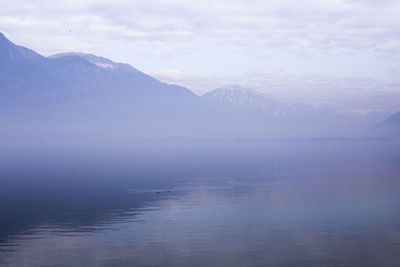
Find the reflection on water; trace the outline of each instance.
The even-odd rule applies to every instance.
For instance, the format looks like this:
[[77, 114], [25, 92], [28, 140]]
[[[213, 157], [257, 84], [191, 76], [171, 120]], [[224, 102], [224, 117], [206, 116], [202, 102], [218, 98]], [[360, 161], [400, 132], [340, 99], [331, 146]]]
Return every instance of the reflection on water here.
[[0, 188], [0, 266], [11, 266], [293, 266], [400, 266], [400, 149], [399, 143], [358, 141], [312, 142], [218, 143], [144, 144], [109, 149], [45, 147], [6, 148], [0, 157], [2, 161]]

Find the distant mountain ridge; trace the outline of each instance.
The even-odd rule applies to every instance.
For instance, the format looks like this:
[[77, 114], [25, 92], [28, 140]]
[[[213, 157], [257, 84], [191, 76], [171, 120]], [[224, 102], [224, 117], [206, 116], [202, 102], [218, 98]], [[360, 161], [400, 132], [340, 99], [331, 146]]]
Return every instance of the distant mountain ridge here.
[[137, 73], [135, 74], [142, 73], [136, 69], [128, 64], [120, 63], [116, 63], [110, 60], [103, 57], [99, 57], [91, 54], [72, 52], [68, 53], [62, 53], [53, 55], [48, 57], [48, 58], [53, 59], [61, 58], [71, 56], [77, 56], [82, 58], [99, 67], [106, 69], [128, 73]]
[[202, 96], [197, 96], [188, 89], [180, 86], [163, 83], [127, 64], [117, 63], [105, 58], [83, 53], [65, 53], [44, 57], [29, 49], [16, 45], [0, 33], [0, 123], [7, 123], [0, 135], [6, 131], [11, 139], [23, 133], [32, 133], [33, 129], [41, 132], [40, 136], [47, 136], [50, 132], [57, 136], [66, 134], [80, 136], [83, 132], [90, 137], [109, 134], [113, 136], [138, 137], [142, 138], [155, 137], [259, 138], [270, 137], [309, 137], [338, 136], [353, 134], [363, 128], [368, 128], [371, 123], [367, 116], [356, 118], [348, 118], [326, 107], [316, 107], [299, 104], [285, 104], [264, 94], [236, 86], [218, 88]]
[[382, 123], [383, 124], [396, 124], [400, 125], [400, 111], [391, 116]]
[[141, 72], [127, 64], [115, 63], [110, 60], [92, 55], [80, 53], [68, 53], [56, 55], [48, 58], [41, 56], [33, 51], [13, 44], [2, 33], [0, 36], [0, 57], [3, 59], [1, 65], [0, 88], [0, 92], [16, 99], [21, 100], [41, 100], [51, 97], [64, 97], [69, 96], [82, 97], [89, 92], [95, 92], [99, 93], [112, 90], [116, 91], [120, 90], [137, 91], [144, 91], [141, 93], [156, 93], [185, 95], [187, 97], [194, 97], [194, 94], [189, 90], [183, 87], [165, 84]]
[[203, 98], [219, 103], [228, 104], [234, 105], [242, 107], [252, 107], [262, 109], [260, 110], [270, 111], [273, 106], [277, 105], [277, 101], [270, 97], [262, 93], [258, 93], [258, 92], [241, 87], [237, 85], [233, 85], [225, 87], [216, 89], [203, 95]]
[[283, 103], [263, 93], [241, 87], [237, 85], [234, 85], [216, 89], [202, 96], [207, 100], [232, 107], [249, 110], [263, 114], [268, 117], [276, 119], [282, 119], [286, 120], [291, 118], [295, 119], [299, 116], [310, 116], [317, 111], [319, 114], [334, 113], [334, 111], [325, 107], [313, 107], [308, 105]]
[[374, 126], [374, 131], [378, 134], [383, 136], [400, 137], [400, 111], [399, 111], [380, 123], [375, 127]]

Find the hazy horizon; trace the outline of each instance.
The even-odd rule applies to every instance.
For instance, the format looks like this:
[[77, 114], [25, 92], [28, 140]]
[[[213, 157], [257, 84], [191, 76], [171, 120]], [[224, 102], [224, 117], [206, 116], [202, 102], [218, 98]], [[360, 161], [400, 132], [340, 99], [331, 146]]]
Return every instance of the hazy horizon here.
[[246, 0], [206, 0], [198, 2], [179, 0], [121, 0], [55, 1], [0, 0], [0, 267], [92, 267], [204, 267], [318, 267], [325, 266], [400, 267], [400, 86], [400, 2], [393, 0]]
[[307, 8], [294, 1], [235, 1], [229, 4], [225, 1], [190, 3], [183, 1], [153, 1], [140, 2], [114, 1], [110, 3], [99, 0], [84, 2], [69, 0], [61, 7], [46, 0], [30, 3], [6, 0], [0, 13], [0, 30], [16, 43], [30, 48], [46, 56], [68, 52], [83, 52], [105, 57], [117, 62], [125, 62], [162, 81], [182, 85], [200, 95], [224, 86], [234, 84], [268, 94], [285, 102], [298, 102], [313, 105], [329, 105], [339, 112], [358, 113], [379, 112], [394, 113], [400, 109], [398, 101], [393, 100], [400, 97], [400, 64], [397, 19], [400, 14], [400, 4], [395, 1], [380, 1], [378, 5], [372, 1], [331, 0], [327, 1], [313, 0], [307, 2]]
[[[290, 92], [276, 95], [235, 85], [220, 87], [200, 96], [181, 86], [162, 82], [128, 64], [114, 62], [98, 55], [70, 52], [44, 57], [32, 50], [15, 44], [5, 36], [0, 35], [0, 49], [4, 70], [0, 81], [2, 85], [2, 109], [4, 113], [0, 117], [10, 126], [4, 130], [3, 138], [31, 136], [58, 137], [64, 138], [64, 131], [69, 132], [68, 137], [90, 136], [92, 131], [105, 133], [104, 138], [154, 138], [210, 138], [214, 139], [227, 138], [304, 138], [367, 137], [398, 136], [398, 122], [390, 123], [389, 130], [380, 127], [379, 131], [373, 130], [397, 111], [397, 99], [393, 92], [385, 92], [385, 98], [376, 97], [364, 102], [355, 102], [350, 96], [356, 92], [347, 92], [343, 99], [324, 96], [325, 101], [314, 103], [306, 100], [321, 98], [317, 91], [300, 99]], [[313, 90], [318, 89], [319, 82], [311, 86], [314, 82], [306, 81]], [[342, 108], [336, 106], [334, 100], [341, 100]], [[336, 84], [347, 85], [346, 80]], [[115, 129], [109, 129], [109, 123], [114, 125]], [[372, 89], [376, 84], [368, 84]], [[298, 85], [303, 82], [294, 80]], [[296, 86], [288, 83], [289, 88]]]

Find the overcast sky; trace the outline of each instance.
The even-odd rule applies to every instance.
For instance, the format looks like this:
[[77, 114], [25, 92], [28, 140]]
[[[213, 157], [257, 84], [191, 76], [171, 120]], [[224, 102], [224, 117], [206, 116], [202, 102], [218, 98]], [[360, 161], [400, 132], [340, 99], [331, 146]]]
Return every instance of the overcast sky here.
[[[15, 43], [29, 47], [44, 55], [72, 51], [87, 52], [106, 57], [119, 62], [126, 62], [143, 71], [171, 83], [176, 82], [188, 87], [199, 94], [230, 83], [236, 83], [270, 92], [280, 90], [288, 84], [288, 77], [298, 85], [285, 90], [294, 95], [305, 94], [305, 85], [300, 82], [312, 79], [321, 80], [354, 82], [355, 89], [370, 90], [382, 90], [379, 82], [388, 90], [398, 90], [397, 85], [400, 81], [400, 0], [263, 0], [204, 0], [200, 1], [164, 0], [131, 1], [125, 0], [65, 0], [61, 2], [50, 0], [23, 1], [19, 0], [0, 0], [0, 31]], [[365, 79], [374, 79], [377, 86], [370, 86]], [[336, 90], [330, 86], [320, 90]]]

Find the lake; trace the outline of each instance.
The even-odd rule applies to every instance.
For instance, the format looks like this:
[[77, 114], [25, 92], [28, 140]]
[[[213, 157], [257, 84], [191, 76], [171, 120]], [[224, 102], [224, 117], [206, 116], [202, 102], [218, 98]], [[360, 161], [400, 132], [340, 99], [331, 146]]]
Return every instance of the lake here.
[[400, 142], [383, 140], [331, 140], [210, 141], [146, 141], [127, 144], [78, 145], [74, 144], [30, 144], [20, 145], [2, 144], [0, 151], [0, 266], [322, 266], [400, 266]]

